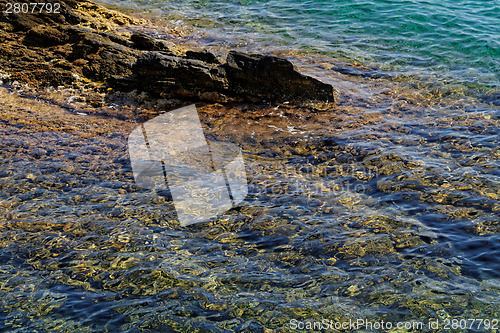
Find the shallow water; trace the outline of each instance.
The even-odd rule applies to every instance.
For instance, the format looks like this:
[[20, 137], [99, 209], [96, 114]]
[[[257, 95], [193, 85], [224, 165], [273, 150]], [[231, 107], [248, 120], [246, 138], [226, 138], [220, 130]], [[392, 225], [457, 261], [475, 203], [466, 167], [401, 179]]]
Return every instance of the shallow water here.
[[[114, 96], [104, 97], [102, 108], [75, 101], [74, 92], [38, 92], [38, 99], [1, 88], [2, 108], [0, 178], [1, 325], [4, 330], [23, 332], [38, 330], [73, 331], [270, 331], [290, 332], [292, 320], [307, 321], [327, 319], [340, 323], [363, 318], [372, 321], [420, 321], [479, 318], [492, 320], [500, 317], [500, 239], [499, 108], [459, 92], [437, 94], [418, 79], [346, 75], [317, 64], [313, 58], [296, 59], [302, 69], [344, 86], [337, 105], [325, 111], [283, 105], [199, 105], [199, 114], [208, 139], [235, 143], [243, 150], [250, 192], [243, 204], [210, 222], [180, 228], [169, 194], [140, 189], [134, 183], [127, 151], [127, 135], [140, 123], [157, 115], [166, 103], [159, 101], [139, 108]], [[483, 325], [470, 331], [499, 331]]]
[[[327, 2], [182, 2], [161, 2], [160, 8], [176, 8], [169, 18], [191, 16], [198, 25], [210, 28], [176, 39], [224, 53], [221, 45], [282, 55], [292, 60], [301, 70], [335, 86], [340, 91], [338, 103], [319, 110], [288, 105], [240, 105], [198, 104], [199, 114], [208, 140], [236, 143], [243, 150], [250, 192], [244, 203], [210, 222], [180, 227], [169, 192], [145, 190], [135, 185], [127, 149], [127, 137], [139, 124], [181, 104], [140, 96], [141, 106], [122, 95], [102, 96], [102, 107], [82, 91], [19, 92], [0, 86], [0, 330], [19, 332], [45, 331], [74, 332], [158, 331], [187, 332], [290, 332], [291, 320], [347, 322], [353, 320], [430, 323], [439, 319], [440, 327], [432, 332], [464, 332], [445, 328], [446, 319], [500, 319], [500, 111], [498, 104], [498, 41], [498, 5], [494, 2], [446, 3], [409, 1], [406, 11], [392, 2]], [[474, 323], [472, 332], [499, 332], [500, 325]], [[445, 39], [446, 23], [433, 30], [433, 20], [448, 22], [454, 33]], [[373, 24], [373, 15], [389, 15], [392, 22]], [[350, 24], [321, 19], [342, 14]], [[410, 8], [434, 13], [413, 17]], [[363, 330], [399, 332], [432, 331], [428, 328], [419, 330]], [[467, 53], [460, 49], [468, 39]], [[420, 46], [419, 35], [429, 44]], [[305, 6], [312, 16], [302, 15]], [[407, 27], [397, 25], [404, 18]], [[469, 40], [479, 30], [477, 40]]]

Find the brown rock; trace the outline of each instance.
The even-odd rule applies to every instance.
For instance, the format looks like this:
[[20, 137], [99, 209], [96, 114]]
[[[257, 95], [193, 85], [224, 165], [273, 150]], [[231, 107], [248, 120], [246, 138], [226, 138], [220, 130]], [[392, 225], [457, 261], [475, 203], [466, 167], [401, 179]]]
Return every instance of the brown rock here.
[[63, 32], [50, 26], [44, 25], [38, 25], [31, 28], [28, 32], [24, 40], [25, 44], [29, 45], [38, 46], [50, 46], [63, 44], [68, 41], [68, 36]]
[[[129, 38], [113, 32], [118, 25], [139, 23], [139, 21], [85, 0], [61, 0], [61, 14], [40, 14], [6, 15], [0, 12], [0, 26], [5, 28], [0, 34], [0, 66], [5, 73], [10, 74], [13, 79], [36, 86], [69, 84], [81, 75], [91, 80], [104, 81], [118, 89], [138, 89], [165, 97], [186, 98], [220, 102], [231, 101], [251, 101], [334, 102], [334, 87], [299, 73], [291, 62], [285, 59], [272, 56], [230, 52], [224, 65], [214, 54], [207, 51], [188, 51], [170, 42], [156, 39], [143, 33], [135, 33]], [[18, 0], [23, 3], [29, 0]]]

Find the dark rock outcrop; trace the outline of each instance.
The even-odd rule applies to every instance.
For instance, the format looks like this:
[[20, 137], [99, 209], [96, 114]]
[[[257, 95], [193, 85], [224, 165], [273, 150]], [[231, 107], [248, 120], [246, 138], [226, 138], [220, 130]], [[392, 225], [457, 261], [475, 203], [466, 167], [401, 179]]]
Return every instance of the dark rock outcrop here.
[[145, 52], [139, 56], [134, 67], [134, 72], [139, 89], [155, 93], [164, 97], [173, 97], [177, 96], [193, 98], [210, 99], [209, 95], [216, 94], [215, 100], [225, 99], [220, 95], [228, 90], [228, 85], [223, 67], [197, 60], [161, 52]]
[[217, 57], [212, 53], [206, 50], [202, 51], [196, 51], [188, 50], [185, 54], [185, 56], [189, 59], [191, 59], [203, 61], [210, 64], [221, 64], [221, 63]]
[[272, 56], [249, 54], [233, 51], [228, 54], [225, 66], [227, 79], [232, 92], [242, 96], [250, 96], [261, 99], [277, 100], [310, 101], [334, 101], [334, 91], [331, 85], [326, 84], [314, 78], [300, 74], [292, 63], [286, 59]]
[[[83, 77], [93, 81], [102, 81], [113, 75], [132, 76], [131, 70], [139, 52], [129, 47], [130, 39], [113, 32], [120, 25], [138, 23], [138, 21], [85, 0], [61, 0], [60, 5], [60, 13], [53, 13], [37, 12], [25, 14], [8, 14], [4, 12], [0, 12], [0, 38], [3, 42], [0, 46], [0, 72], [9, 75], [10, 80], [28, 84], [33, 87], [69, 85]], [[5, 8], [4, 4], [5, 0], [0, 0], [0, 7]], [[31, 3], [27, 0], [19, 0], [18, 3]]]
[[[285, 59], [272, 56], [249, 54], [233, 51], [228, 54], [226, 64], [220, 64], [215, 56], [210, 53], [188, 53], [184, 56], [178, 56], [171, 54], [159, 52], [148, 52], [140, 55], [133, 71], [137, 78], [140, 89], [158, 94], [164, 97], [172, 97], [177, 95], [205, 99], [213, 98], [217, 101], [239, 100], [244, 101], [259, 101], [266, 100], [282, 102], [286, 101], [305, 102], [313, 101], [334, 102], [334, 91], [333, 87], [318, 80], [301, 74], [297, 71], [291, 62]], [[192, 58], [200, 58], [206, 61], [198, 60]]]
[[82, 70], [83, 75], [94, 80], [104, 80], [111, 76], [116, 76], [129, 77], [132, 73], [132, 66], [136, 61], [138, 52], [124, 45], [128, 42], [120, 36], [110, 33], [98, 33], [87, 28], [77, 27], [72, 27], [68, 29], [68, 33], [72, 42], [72, 52], [69, 56], [69, 60], [74, 61], [80, 60], [83, 65]]

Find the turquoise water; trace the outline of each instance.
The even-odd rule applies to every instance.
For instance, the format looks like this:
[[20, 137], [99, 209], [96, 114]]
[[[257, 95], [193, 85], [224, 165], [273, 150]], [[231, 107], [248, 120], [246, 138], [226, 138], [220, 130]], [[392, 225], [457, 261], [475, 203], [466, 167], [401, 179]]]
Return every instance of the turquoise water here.
[[189, 21], [198, 26], [217, 28], [236, 39], [268, 41], [275, 45], [285, 46], [295, 49], [379, 65], [385, 69], [410, 71], [422, 75], [438, 75], [443, 81], [452, 80], [498, 88], [500, 67], [500, 3], [496, 0], [427, 0], [398, 1], [380, 0], [341, 0], [337, 1], [325, 0], [274, 0], [268, 1], [256, 0], [238, 1], [228, 0], [206, 1], [184, 0], [174, 1], [168, 0], [158, 1], [147, 1], [146, 9], [161, 8], [164, 17]]

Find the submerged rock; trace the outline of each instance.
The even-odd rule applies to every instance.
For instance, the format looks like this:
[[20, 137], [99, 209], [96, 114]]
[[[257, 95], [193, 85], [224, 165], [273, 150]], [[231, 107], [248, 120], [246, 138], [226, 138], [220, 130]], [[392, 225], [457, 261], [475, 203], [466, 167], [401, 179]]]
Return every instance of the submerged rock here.
[[484, 94], [483, 97], [483, 101], [489, 104], [492, 104], [496, 106], [500, 106], [500, 91], [496, 91], [488, 94]]

